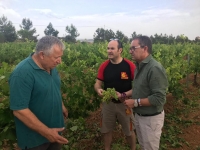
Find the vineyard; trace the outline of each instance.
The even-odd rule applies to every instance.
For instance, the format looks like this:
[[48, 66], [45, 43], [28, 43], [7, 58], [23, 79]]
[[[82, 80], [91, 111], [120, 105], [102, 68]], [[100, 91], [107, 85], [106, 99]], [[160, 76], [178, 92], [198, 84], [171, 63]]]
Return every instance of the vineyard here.
[[[100, 110], [101, 100], [93, 89], [99, 65], [107, 59], [107, 42], [103, 43], [96, 43], [92, 44], [86, 43], [81, 43], [71, 44], [65, 43], [66, 48], [62, 59], [62, 63], [57, 67], [61, 77], [62, 85], [61, 90], [65, 106], [68, 108], [69, 113], [69, 117], [66, 124], [66, 129], [64, 136], [70, 141], [68, 145], [63, 146], [63, 149], [70, 150], [89, 149], [93, 150], [102, 149], [101, 135], [99, 131], [99, 125], [98, 114]], [[161, 148], [159, 149], [166, 150], [176, 148], [200, 150], [200, 141], [196, 146], [192, 145], [182, 137], [184, 130], [189, 126], [193, 125], [199, 129], [200, 123], [200, 115], [195, 119], [188, 118], [188, 114], [200, 108], [199, 102], [200, 102], [199, 76], [200, 70], [200, 44], [196, 43], [176, 43], [171, 45], [161, 44], [153, 44], [153, 55], [164, 67], [167, 73], [169, 82], [168, 95], [174, 101], [167, 101], [166, 114], [166, 119], [161, 140]], [[7, 146], [16, 148], [16, 145], [13, 145], [16, 141], [15, 129], [13, 115], [9, 108], [9, 91], [8, 80], [9, 76], [16, 65], [18, 63], [34, 51], [35, 43], [30, 41], [25, 42], [7, 43], [0, 44], [0, 148]], [[119, 126], [118, 125], [114, 134], [113, 149], [125, 150], [129, 148], [126, 145]], [[131, 60], [129, 52], [129, 44], [125, 44], [122, 56]], [[188, 90], [192, 87], [195, 90]]]

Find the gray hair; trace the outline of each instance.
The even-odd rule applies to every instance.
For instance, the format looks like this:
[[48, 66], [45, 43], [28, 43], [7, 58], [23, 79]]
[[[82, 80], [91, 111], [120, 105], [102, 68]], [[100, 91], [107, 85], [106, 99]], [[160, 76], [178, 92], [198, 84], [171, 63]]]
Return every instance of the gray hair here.
[[60, 46], [59, 47], [63, 50], [65, 49], [65, 45], [56, 37], [52, 36], [45, 36], [43, 37], [38, 41], [36, 46], [35, 53], [37, 54], [42, 51], [43, 51], [45, 55], [49, 55], [52, 51], [54, 45]]

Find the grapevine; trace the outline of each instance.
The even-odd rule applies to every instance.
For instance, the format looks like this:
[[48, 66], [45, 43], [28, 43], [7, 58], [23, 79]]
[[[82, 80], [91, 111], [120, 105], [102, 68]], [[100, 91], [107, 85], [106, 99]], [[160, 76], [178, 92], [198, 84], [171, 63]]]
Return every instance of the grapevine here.
[[[63, 63], [57, 66], [58, 71], [60, 75], [62, 84], [61, 85], [62, 98], [64, 105], [68, 108], [69, 114], [69, 118], [73, 119], [77, 119], [80, 117], [87, 117], [91, 111], [94, 111], [99, 108], [101, 102], [110, 102], [113, 97], [118, 101], [115, 89], [108, 89], [103, 92], [103, 100], [94, 92], [94, 86], [100, 64], [107, 59], [107, 42], [104, 43], [95, 43], [91, 44], [77, 43], [75, 44], [65, 43], [66, 51], [62, 57]], [[183, 98], [184, 94], [183, 88], [180, 84], [180, 80], [188, 75], [200, 73], [200, 65], [199, 61], [200, 53], [200, 45], [197, 43], [186, 43], [182, 44], [178, 43], [172, 44], [154, 44], [152, 56], [163, 65], [166, 70], [169, 83], [168, 92], [179, 99]], [[32, 42], [12, 42], [8, 43], [0, 43], [0, 117], [0, 148], [2, 150], [3, 142], [6, 138], [7, 144], [16, 143], [16, 134], [14, 120], [12, 112], [9, 107], [9, 92], [8, 79], [10, 74], [18, 63], [32, 53], [36, 43]], [[131, 57], [128, 51], [123, 51], [122, 56], [131, 60]], [[129, 49], [129, 44], [124, 44], [125, 49]], [[188, 84], [191, 82], [188, 79]], [[195, 77], [193, 81], [195, 84]]]
[[107, 88], [107, 90], [104, 90], [102, 94], [103, 95], [102, 102], [107, 102], [107, 103], [111, 101], [112, 97], [113, 98], [117, 100], [118, 100], [118, 98], [116, 92], [114, 88]]

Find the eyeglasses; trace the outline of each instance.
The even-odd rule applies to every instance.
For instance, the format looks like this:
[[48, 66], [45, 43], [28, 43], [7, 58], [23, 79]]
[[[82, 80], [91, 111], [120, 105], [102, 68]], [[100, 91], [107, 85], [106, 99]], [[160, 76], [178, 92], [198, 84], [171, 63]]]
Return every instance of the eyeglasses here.
[[110, 41], [117, 41], [118, 45], [118, 49], [121, 48], [123, 48], [123, 44], [122, 43], [119, 39], [115, 38], [111, 38]]
[[129, 50], [134, 51], [139, 48], [142, 48], [144, 46], [133, 46], [129, 48], [131, 49]]

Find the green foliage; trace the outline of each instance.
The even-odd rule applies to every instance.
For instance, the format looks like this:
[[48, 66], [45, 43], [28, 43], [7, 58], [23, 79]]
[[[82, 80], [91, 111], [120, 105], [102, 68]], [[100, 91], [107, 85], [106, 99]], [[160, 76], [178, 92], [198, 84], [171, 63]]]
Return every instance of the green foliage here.
[[121, 42], [126, 43], [130, 40], [127, 38], [129, 37], [125, 36], [125, 34], [118, 30], [117, 32], [116, 30], [116, 33], [115, 38], [119, 39]]
[[130, 43], [135, 37], [139, 36], [142, 36], [142, 34], [138, 34], [134, 31], [131, 35]]
[[[16, 142], [15, 127], [14, 122], [14, 118], [12, 112], [9, 108], [9, 92], [8, 79], [12, 70], [13, 67], [9, 65], [8, 64], [3, 62], [0, 67], [0, 117], [0, 142], [3, 143], [4, 140], [9, 140], [6, 142], [11, 144]], [[0, 144], [0, 149], [2, 145], [2, 144]]]
[[109, 39], [115, 38], [120, 40], [121, 42], [126, 43], [130, 40], [129, 39], [122, 31], [117, 30], [115, 34], [111, 29], [109, 31], [108, 29], [106, 30], [102, 28], [98, 28], [95, 32], [94, 37], [94, 43], [98, 43], [107, 41], [108, 42], [111, 40]]
[[22, 21], [22, 25], [21, 23], [20, 28], [24, 30], [29, 30], [27, 31], [31, 30], [32, 26], [33, 27], [32, 21], [29, 19], [24, 18]]
[[125, 148], [124, 145], [118, 144], [119, 143], [115, 144], [112, 144], [112, 150], [130, 150], [130, 147], [126, 146]]
[[60, 31], [55, 30], [53, 27], [52, 23], [50, 22], [48, 26], [47, 27], [44, 32], [46, 36], [47, 35], [53, 36], [57, 37], [57, 36], [59, 32]]
[[[15, 65], [21, 61], [22, 60], [26, 58], [30, 53], [34, 51], [35, 45], [36, 44], [32, 41], [28, 41], [28, 40], [25, 42], [20, 42], [8, 43], [4, 43], [0, 44], [0, 58], [1, 62], [5, 62], [9, 64], [9, 66], [14, 64]], [[0, 66], [1, 68], [1, 63]]]
[[106, 102], [106, 103], [110, 102], [112, 98], [116, 99], [117, 101], [118, 99], [116, 92], [114, 88], [107, 88], [107, 89], [103, 91], [102, 96], [103, 94], [102, 102]]
[[33, 25], [31, 20], [29, 19], [24, 18], [22, 21], [22, 24], [20, 26], [21, 29], [18, 31], [17, 32], [22, 41], [26, 41], [26, 39], [33, 41], [37, 41], [37, 36], [40, 36], [38, 35], [34, 36], [35, 32], [36, 34], [36, 30], [34, 27], [32, 30]]
[[94, 35], [94, 43], [97, 43], [106, 41], [110, 41], [111, 38], [115, 38], [115, 33], [110, 29], [111, 30], [106, 30], [102, 28], [98, 28], [96, 31], [96, 33]]
[[179, 35], [176, 37], [176, 42], [184, 43], [189, 41], [188, 37], [183, 34]]
[[[67, 120], [66, 131], [64, 134], [64, 136], [68, 139], [69, 143], [69, 144], [63, 146], [63, 149], [66, 150], [73, 150], [71, 149], [76, 150], [76, 149], [78, 150], [77, 145], [78, 142], [84, 138], [82, 137], [86, 138], [84, 139], [91, 138], [89, 134], [87, 133], [89, 132], [85, 125], [85, 119], [80, 117], [81, 118], [76, 119], [72, 120], [74, 119], [69, 119]], [[84, 144], [82, 148], [83, 150], [84, 146]]]
[[64, 41], [68, 43], [75, 43], [76, 42], [76, 38], [73, 37], [69, 35], [67, 35], [66, 37], [65, 35]]
[[12, 24], [12, 22], [7, 20], [7, 18], [3, 15], [0, 19], [0, 43], [7, 42], [12, 42], [16, 40], [17, 38], [17, 36], [15, 28]]
[[76, 38], [80, 35], [78, 32], [77, 28], [72, 24], [70, 26], [66, 26], [66, 31], [68, 34], [65, 38], [65, 42], [74, 43], [76, 42]]
[[159, 36], [157, 33], [153, 36], [150, 36], [151, 40], [153, 44], [171, 44], [169, 45], [176, 43], [182, 43], [193, 42], [195, 41], [190, 41], [187, 36], [186, 36], [183, 34], [179, 35], [175, 37], [171, 34], [171, 35], [164, 34], [163, 36], [162, 32]]
[[[63, 96], [63, 98], [64, 102], [68, 109], [69, 113], [69, 117], [77, 118], [80, 116], [85, 117], [88, 115], [88, 111], [93, 110], [98, 107], [100, 102], [96, 100], [96, 98], [93, 86], [95, 82], [96, 72], [96, 71], [93, 67], [89, 68], [86, 65], [86, 61], [82, 60], [75, 60], [70, 66], [66, 66], [63, 62], [58, 68], [62, 79], [62, 93], [67, 97]], [[81, 110], [80, 108], [81, 105]]]
[[154, 45], [153, 46], [153, 55], [155, 58], [157, 60], [163, 65], [166, 70], [166, 71], [168, 78], [169, 86], [168, 91], [178, 98], [182, 98], [184, 95], [182, 87], [180, 85], [180, 80], [186, 77], [187, 73], [189, 73], [189, 68], [187, 60], [184, 59], [184, 57], [190, 52], [186, 50], [187, 45], [182, 44], [170, 45], [160, 44], [156, 44]]

